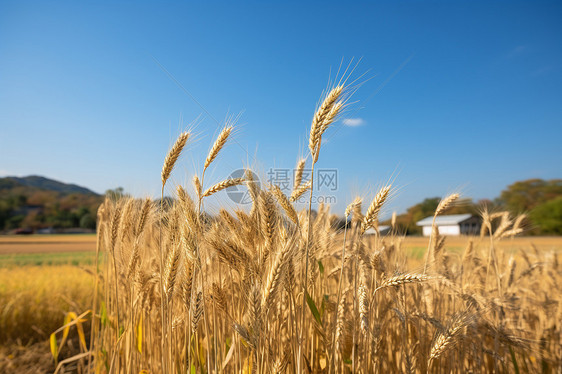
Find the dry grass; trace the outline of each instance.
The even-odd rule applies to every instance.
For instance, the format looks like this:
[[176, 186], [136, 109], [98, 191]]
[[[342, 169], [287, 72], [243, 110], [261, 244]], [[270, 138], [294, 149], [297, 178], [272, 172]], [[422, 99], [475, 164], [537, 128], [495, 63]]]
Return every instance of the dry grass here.
[[91, 271], [89, 273], [75, 266], [67, 265], [63, 266], [28, 266], [9, 268], [2, 268], [0, 272], [0, 346], [12, 343], [26, 344], [43, 341], [49, 338], [50, 334], [60, 326], [67, 312], [72, 311], [76, 312], [90, 309], [93, 296], [93, 288], [95, 279]]

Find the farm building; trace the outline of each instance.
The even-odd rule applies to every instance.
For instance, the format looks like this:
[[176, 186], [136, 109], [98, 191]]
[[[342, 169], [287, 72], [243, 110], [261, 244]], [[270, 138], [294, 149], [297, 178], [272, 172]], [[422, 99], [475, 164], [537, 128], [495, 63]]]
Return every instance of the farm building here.
[[[461, 235], [470, 235], [479, 234], [481, 225], [480, 219], [477, 217], [470, 214], [458, 214], [454, 215], [447, 215], [439, 216], [434, 220], [439, 230], [439, 234], [444, 235], [456, 236]], [[431, 229], [434, 217], [430, 216], [421, 220], [416, 223], [417, 226], [423, 226], [423, 236], [431, 236]]]

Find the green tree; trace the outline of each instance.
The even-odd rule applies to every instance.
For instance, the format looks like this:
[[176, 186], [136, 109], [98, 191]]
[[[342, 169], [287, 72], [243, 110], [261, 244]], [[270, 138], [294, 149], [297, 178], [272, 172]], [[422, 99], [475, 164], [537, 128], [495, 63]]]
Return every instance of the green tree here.
[[6, 222], [6, 224], [5, 228], [8, 229], [13, 229], [21, 227], [21, 224], [25, 217], [26, 216], [19, 214], [21, 215], [14, 215], [9, 218]]
[[95, 229], [96, 227], [96, 220], [90, 213], [86, 213], [88, 214], [83, 215], [80, 220], [80, 227], [82, 228], [91, 229]]
[[440, 200], [437, 196], [432, 198], [425, 198], [422, 202], [415, 205], [407, 209], [407, 212], [397, 217], [397, 224], [399, 231], [408, 234], [421, 234], [421, 227], [416, 226], [416, 222], [428, 216], [433, 215], [438, 204]]
[[105, 196], [110, 199], [113, 200], [118, 200], [123, 197], [127, 196], [125, 193], [123, 188], [122, 187], [118, 187], [114, 189], [110, 189], [105, 192]]
[[7, 220], [12, 216], [12, 208], [8, 202], [3, 200], [0, 200], [0, 230], [4, 229], [6, 225]]
[[530, 213], [530, 217], [533, 224], [538, 227], [539, 234], [558, 235], [562, 235], [562, 196], [555, 198], [538, 206]]
[[547, 181], [540, 179], [529, 179], [531, 180], [519, 181], [508, 186], [506, 190], [502, 191], [498, 202], [506, 209], [515, 214], [527, 212], [540, 205], [559, 196], [562, 196], [562, 179], [556, 179]]

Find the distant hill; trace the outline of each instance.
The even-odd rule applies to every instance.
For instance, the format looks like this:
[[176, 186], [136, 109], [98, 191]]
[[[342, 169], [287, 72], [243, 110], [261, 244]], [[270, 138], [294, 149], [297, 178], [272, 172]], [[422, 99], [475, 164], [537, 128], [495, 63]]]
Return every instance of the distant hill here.
[[8, 177], [0, 178], [0, 232], [10, 232], [18, 228], [36, 230], [51, 228], [57, 230], [63, 230], [75, 228], [94, 229], [96, 224], [96, 212], [104, 197], [86, 188], [73, 184], [69, 184], [40, 176], [28, 176], [26, 177]]
[[73, 184], [68, 184], [44, 177], [40, 176], [29, 176], [25, 177], [8, 177], [0, 178], [0, 190], [12, 189], [14, 188], [23, 186], [36, 188], [41, 190], [54, 191], [63, 194], [70, 194], [75, 193], [100, 196], [98, 194], [84, 187]]

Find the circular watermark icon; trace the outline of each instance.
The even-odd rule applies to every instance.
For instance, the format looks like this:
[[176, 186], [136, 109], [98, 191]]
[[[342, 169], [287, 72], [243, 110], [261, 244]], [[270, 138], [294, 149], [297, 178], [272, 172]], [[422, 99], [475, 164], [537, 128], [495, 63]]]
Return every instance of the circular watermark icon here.
[[[252, 203], [252, 200], [246, 185], [237, 185], [226, 188], [225, 190], [230, 200], [238, 204], [248, 204]], [[260, 181], [257, 175], [253, 171], [242, 169], [237, 169], [230, 174], [228, 178], [244, 178], [247, 172], [251, 173], [254, 182], [258, 188], [262, 187]]]

